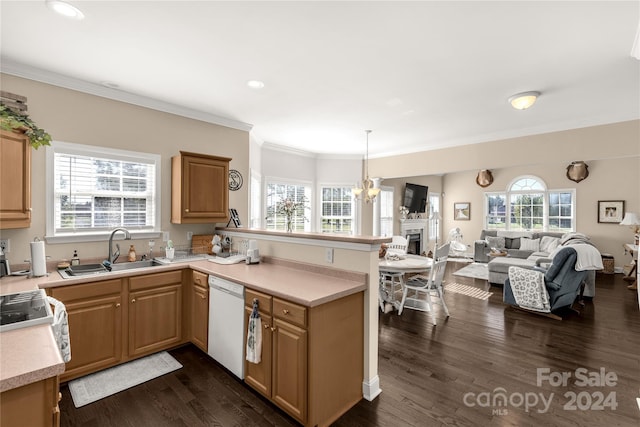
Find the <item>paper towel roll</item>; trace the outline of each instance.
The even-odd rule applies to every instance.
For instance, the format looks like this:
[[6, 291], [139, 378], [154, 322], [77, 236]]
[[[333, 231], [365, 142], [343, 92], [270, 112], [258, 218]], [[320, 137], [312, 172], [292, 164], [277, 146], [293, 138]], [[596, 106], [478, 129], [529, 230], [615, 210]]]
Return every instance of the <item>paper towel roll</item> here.
[[32, 274], [34, 277], [38, 277], [43, 276], [47, 274], [46, 267], [45, 245], [43, 241], [35, 241], [30, 243], [31, 247], [31, 262]]

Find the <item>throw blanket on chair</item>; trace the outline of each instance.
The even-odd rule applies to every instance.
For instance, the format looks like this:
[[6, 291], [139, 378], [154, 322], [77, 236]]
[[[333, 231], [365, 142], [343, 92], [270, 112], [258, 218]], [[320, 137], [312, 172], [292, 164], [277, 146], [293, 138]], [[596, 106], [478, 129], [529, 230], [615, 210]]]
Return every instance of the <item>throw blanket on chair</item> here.
[[546, 288], [544, 280], [544, 274], [538, 271], [521, 268], [522, 267], [511, 266], [508, 270], [509, 280], [512, 292], [518, 306], [524, 308], [541, 312], [550, 313], [550, 308], [549, 295]]

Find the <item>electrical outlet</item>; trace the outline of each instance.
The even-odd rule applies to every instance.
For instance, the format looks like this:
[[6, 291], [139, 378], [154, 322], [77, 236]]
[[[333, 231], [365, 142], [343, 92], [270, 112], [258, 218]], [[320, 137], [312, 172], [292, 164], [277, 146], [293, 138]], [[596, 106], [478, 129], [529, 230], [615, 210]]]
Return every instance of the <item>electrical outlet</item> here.
[[2, 248], [2, 252], [5, 253], [9, 253], [10, 251], [10, 239], [6, 238], [7, 239], [0, 239], [0, 247]]
[[333, 258], [334, 254], [333, 252], [333, 248], [325, 248], [325, 261], [328, 263], [333, 263]]
[[190, 241], [192, 240], [193, 232], [189, 231], [188, 233], [187, 231], [187, 240]]
[[169, 232], [162, 232], [162, 238], [163, 242], [167, 242], [169, 239]]

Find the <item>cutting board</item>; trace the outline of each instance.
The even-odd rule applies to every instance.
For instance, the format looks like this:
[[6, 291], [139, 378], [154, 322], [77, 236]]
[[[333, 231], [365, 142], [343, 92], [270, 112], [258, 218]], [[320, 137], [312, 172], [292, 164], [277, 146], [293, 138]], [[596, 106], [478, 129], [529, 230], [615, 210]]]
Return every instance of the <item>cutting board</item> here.
[[193, 235], [192, 238], [191, 245], [193, 254], [200, 254], [204, 253], [208, 254], [213, 255], [212, 248], [212, 243], [213, 235]]

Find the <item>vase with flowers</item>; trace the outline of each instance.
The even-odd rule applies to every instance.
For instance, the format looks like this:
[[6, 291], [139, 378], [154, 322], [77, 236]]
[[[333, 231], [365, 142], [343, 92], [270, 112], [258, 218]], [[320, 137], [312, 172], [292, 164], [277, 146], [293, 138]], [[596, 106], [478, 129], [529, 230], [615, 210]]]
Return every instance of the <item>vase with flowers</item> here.
[[409, 213], [409, 209], [408, 208], [404, 206], [400, 206], [399, 209], [399, 210], [401, 214], [401, 218], [399, 219], [403, 220], [407, 219], [407, 214]]
[[285, 222], [285, 228], [287, 232], [293, 232], [294, 221], [297, 216], [302, 215], [302, 220], [307, 220], [304, 216], [304, 210], [308, 208], [306, 205], [306, 197], [303, 197], [296, 201], [288, 197], [277, 202], [274, 208], [272, 208], [272, 213], [267, 218], [275, 215], [280, 216], [284, 216]]

